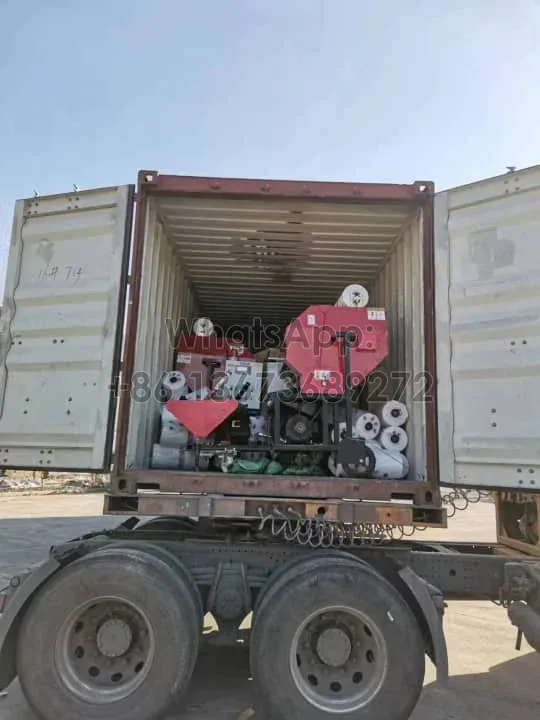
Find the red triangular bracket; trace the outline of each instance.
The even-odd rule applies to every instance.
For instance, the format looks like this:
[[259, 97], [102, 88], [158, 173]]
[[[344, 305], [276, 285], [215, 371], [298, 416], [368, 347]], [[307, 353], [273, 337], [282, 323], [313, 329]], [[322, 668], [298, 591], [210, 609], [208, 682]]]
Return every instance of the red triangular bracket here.
[[211, 434], [224, 420], [236, 411], [239, 405], [238, 401], [231, 399], [207, 399], [203, 400], [171, 400], [166, 403], [166, 407], [195, 437], [204, 438]]

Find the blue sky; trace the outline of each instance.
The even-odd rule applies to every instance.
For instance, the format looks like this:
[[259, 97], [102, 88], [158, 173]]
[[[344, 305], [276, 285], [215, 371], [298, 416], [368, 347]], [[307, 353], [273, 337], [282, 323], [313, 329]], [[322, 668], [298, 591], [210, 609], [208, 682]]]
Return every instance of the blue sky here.
[[31, 195], [34, 187], [42, 194], [69, 190], [75, 182], [82, 188], [134, 181], [139, 168], [182, 174], [399, 182], [430, 179], [441, 189], [505, 171], [505, 165], [529, 166], [540, 162], [540, 0], [453, 0], [447, 3], [421, 0], [254, 0], [96, 0], [84, 3], [62, 0], [0, 0], [0, 258], [5, 258], [14, 199]]

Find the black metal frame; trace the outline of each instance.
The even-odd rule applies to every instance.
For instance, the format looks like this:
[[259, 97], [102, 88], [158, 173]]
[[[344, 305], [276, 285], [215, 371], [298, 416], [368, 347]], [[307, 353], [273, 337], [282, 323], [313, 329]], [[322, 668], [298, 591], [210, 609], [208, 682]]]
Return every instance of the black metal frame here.
[[[261, 450], [285, 452], [312, 451], [325, 451], [329, 452], [336, 451], [339, 443], [335, 437], [332, 442], [330, 429], [332, 425], [336, 428], [337, 415], [336, 408], [343, 396], [328, 398], [322, 395], [319, 399], [321, 403], [321, 413], [322, 443], [315, 442], [304, 444], [298, 443], [283, 443], [281, 439], [282, 407], [278, 393], [267, 396], [273, 400], [272, 429], [272, 443], [267, 445], [262, 444], [254, 447]], [[298, 400], [313, 401], [311, 397], [298, 394]], [[244, 447], [238, 447], [238, 449], [249, 449], [253, 450], [254, 446]]]
[[[537, 559], [520, 556], [510, 556], [497, 545], [486, 543], [434, 543], [409, 540], [389, 541], [345, 547], [344, 551], [367, 561], [375, 567], [389, 561], [396, 567], [409, 567], [420, 577], [443, 593], [448, 600], [490, 600], [500, 602], [527, 600], [532, 589], [519, 578], [527, 575], [527, 567], [540, 567]], [[209, 524], [195, 525], [184, 532], [159, 531], [138, 523], [138, 519], [130, 518], [113, 530], [93, 533], [52, 549], [52, 557], [63, 558], [71, 553], [84, 554], [102, 544], [117, 540], [125, 540], [162, 545], [179, 557], [189, 567], [198, 583], [204, 585], [206, 578], [211, 577], [216, 564], [225, 560], [229, 563], [242, 563], [248, 570], [249, 585], [254, 589], [261, 587], [277, 565], [295, 557], [326, 551], [274, 540], [249, 540], [240, 528], [236, 539], [231, 537], [229, 526], [225, 524], [220, 537], [220, 528]]]
[[[297, 444], [281, 442], [282, 406], [280, 399], [280, 392], [273, 393], [266, 398], [272, 398], [273, 415], [272, 446], [261, 445], [261, 450], [273, 450], [283, 452], [302, 452], [313, 451], [338, 452], [340, 440], [336, 432], [338, 426], [337, 417], [337, 406], [344, 401], [345, 405], [345, 435], [346, 439], [352, 439], [353, 417], [354, 408], [353, 391], [348, 382], [344, 382], [345, 393], [337, 395], [321, 395], [317, 398], [321, 403], [321, 415], [322, 443]], [[344, 357], [344, 379], [351, 378], [350, 348], [355, 341], [356, 337], [353, 332], [345, 331], [337, 334], [337, 338], [343, 339]], [[311, 402], [315, 399], [312, 395], [306, 395], [298, 392], [295, 396], [297, 400]], [[331, 427], [334, 427], [334, 440], [331, 439]], [[361, 440], [358, 444], [360, 448], [366, 445]]]

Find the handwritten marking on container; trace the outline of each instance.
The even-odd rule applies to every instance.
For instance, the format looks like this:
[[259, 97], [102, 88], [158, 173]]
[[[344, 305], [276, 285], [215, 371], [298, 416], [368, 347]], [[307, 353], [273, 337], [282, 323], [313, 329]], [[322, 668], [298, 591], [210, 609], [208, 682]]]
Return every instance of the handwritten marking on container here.
[[76, 283], [79, 279], [83, 272], [83, 268], [81, 266], [67, 265], [52, 265], [48, 264], [39, 271], [38, 278], [40, 280], [55, 281], [57, 280]]

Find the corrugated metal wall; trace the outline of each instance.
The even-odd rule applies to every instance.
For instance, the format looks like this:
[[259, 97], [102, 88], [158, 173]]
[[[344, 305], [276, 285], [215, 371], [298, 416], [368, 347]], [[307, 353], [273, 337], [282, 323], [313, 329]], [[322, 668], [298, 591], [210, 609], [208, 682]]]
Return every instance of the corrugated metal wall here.
[[468, 486], [484, 486], [537, 490], [540, 486], [540, 244], [540, 165], [441, 193], [436, 200], [436, 237], [440, 447], [442, 467], [449, 470], [440, 480]]
[[384, 264], [371, 291], [370, 305], [385, 308], [389, 331], [390, 354], [371, 379], [370, 386], [369, 407], [377, 411], [385, 400], [397, 399], [407, 404], [411, 416], [406, 428], [409, 436], [409, 448], [407, 453], [410, 465], [409, 479], [422, 480], [426, 477], [425, 419], [425, 405], [429, 400], [429, 380], [424, 373], [423, 288], [422, 240], [423, 234], [422, 215], [420, 210], [398, 239], [392, 252]]
[[126, 219], [131, 212], [130, 187], [124, 186], [35, 198], [17, 203], [7, 274], [0, 333], [0, 465], [41, 469], [102, 469], [108, 438], [108, 421], [111, 395], [110, 388], [116, 349], [119, 304], [122, 296], [122, 273], [125, 266]]
[[195, 306], [189, 283], [184, 275], [178, 256], [174, 251], [156, 211], [154, 203], [150, 202], [147, 214], [145, 242], [134, 370], [130, 392], [132, 397], [126, 462], [126, 469], [149, 467], [151, 448], [159, 425], [158, 420], [160, 410], [159, 395], [160, 383], [163, 371], [172, 368], [174, 356], [174, 342], [176, 334], [184, 322], [191, 324]]

